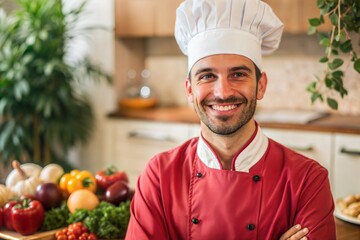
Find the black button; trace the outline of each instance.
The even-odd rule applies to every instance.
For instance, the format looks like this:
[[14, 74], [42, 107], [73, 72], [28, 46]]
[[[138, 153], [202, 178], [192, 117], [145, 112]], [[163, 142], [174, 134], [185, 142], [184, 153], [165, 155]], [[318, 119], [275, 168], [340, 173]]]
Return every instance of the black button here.
[[192, 220], [191, 220], [193, 224], [198, 224], [199, 222], [200, 221], [196, 218], [192, 218]]
[[204, 175], [200, 172], [197, 172], [196, 175], [196, 177], [200, 178]]
[[261, 180], [259, 179], [261, 179], [259, 175], [254, 175], [253, 177], [253, 181], [257, 182]]
[[254, 230], [255, 229], [255, 225], [253, 224], [248, 224], [247, 227], [249, 230]]

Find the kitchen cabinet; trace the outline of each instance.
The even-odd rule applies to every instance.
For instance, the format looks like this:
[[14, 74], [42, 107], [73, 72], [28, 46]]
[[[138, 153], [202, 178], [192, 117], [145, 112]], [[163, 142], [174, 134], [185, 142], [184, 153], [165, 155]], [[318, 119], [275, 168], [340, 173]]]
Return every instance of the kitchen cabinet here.
[[294, 0], [290, 1], [286, 0], [264, 0], [264, 2], [267, 2], [272, 8], [275, 13], [280, 19], [284, 24], [284, 31], [291, 33], [294, 33], [301, 32], [303, 28], [300, 23], [301, 15], [301, 11], [300, 9], [302, 5], [302, 0]]
[[129, 182], [131, 187], [135, 187], [136, 182], [139, 175], [149, 160], [156, 154], [172, 148], [179, 145], [189, 139], [189, 129], [188, 124], [155, 122], [150, 121], [126, 120], [109, 120], [107, 126], [107, 133], [106, 148], [104, 151], [105, 156], [103, 161], [104, 166], [114, 165], [120, 169], [126, 171], [129, 177]]
[[[148, 37], [169, 36], [173, 36], [174, 32], [175, 16], [176, 9], [183, 0], [115, 0], [115, 31], [117, 36], [122, 37]], [[286, 0], [263, 0], [266, 2], [272, 7], [274, 12], [278, 15], [285, 25], [284, 31], [290, 33], [302, 33], [306, 32], [309, 26], [308, 19], [310, 18], [319, 17], [320, 10], [316, 7], [316, 0], [294, 0], [290, 1]], [[330, 30], [329, 26], [322, 27], [319, 30]]]
[[266, 135], [276, 141], [290, 148], [291, 149], [319, 162], [319, 163], [329, 171], [329, 178], [332, 183], [332, 158], [330, 149], [332, 144], [332, 134], [328, 133], [320, 133], [308, 131], [291, 130], [271, 129], [265, 128], [263, 130]]
[[138, 37], [145, 36], [149, 36], [154, 33], [154, 17], [155, 13], [154, 6], [154, 1], [150, 0], [115, 0], [115, 33], [119, 36], [134, 36]]
[[[284, 32], [291, 33], [306, 33], [309, 27], [308, 19], [312, 18], [319, 17], [320, 11], [316, 4], [316, 0], [291, 0], [293, 1], [285, 0], [263, 0], [271, 6], [276, 15], [281, 19], [284, 24]], [[320, 31], [326, 31], [331, 29], [328, 25], [324, 25], [319, 28]]]
[[173, 36], [175, 20], [175, 13], [176, 9], [183, 0], [115, 0], [115, 32], [118, 37], [144, 37], [167, 36]]
[[351, 194], [360, 194], [360, 176], [359, 178], [360, 170], [360, 135], [344, 134], [336, 134], [334, 144], [334, 169], [333, 167], [334, 175], [334, 192], [335, 198], [343, 197], [347, 196]]

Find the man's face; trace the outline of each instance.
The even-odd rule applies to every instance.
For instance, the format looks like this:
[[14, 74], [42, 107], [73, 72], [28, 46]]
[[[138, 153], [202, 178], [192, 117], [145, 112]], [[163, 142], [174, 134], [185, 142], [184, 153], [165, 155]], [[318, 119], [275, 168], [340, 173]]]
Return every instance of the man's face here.
[[252, 61], [243, 56], [230, 54], [220, 54], [204, 58], [195, 63], [191, 70], [191, 80], [186, 79], [186, 88], [189, 100], [193, 105], [202, 122], [214, 133], [222, 135], [228, 135], [234, 133], [252, 119], [256, 108], [256, 100], [262, 98], [264, 94], [267, 81], [266, 76], [264, 73], [257, 84], [256, 78], [255, 67]]

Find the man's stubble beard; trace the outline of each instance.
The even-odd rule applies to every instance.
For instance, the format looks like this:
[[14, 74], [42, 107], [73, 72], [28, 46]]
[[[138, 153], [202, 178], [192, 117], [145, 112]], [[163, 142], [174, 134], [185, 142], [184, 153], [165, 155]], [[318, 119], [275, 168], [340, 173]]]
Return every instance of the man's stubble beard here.
[[[200, 118], [201, 121], [207, 126], [209, 130], [216, 134], [221, 135], [230, 135], [236, 132], [249, 122], [252, 118], [255, 112], [256, 108], [256, 96], [249, 101], [247, 100], [246, 99], [242, 101], [245, 106], [240, 115], [238, 121], [231, 125], [230, 126], [227, 122], [233, 118], [233, 116], [224, 116], [216, 117], [216, 119], [220, 121], [220, 123], [211, 120], [207, 115], [205, 111], [200, 110], [199, 105], [193, 105], [195, 106], [195, 110], [198, 114]], [[204, 106], [204, 101], [202, 101], [201, 106]], [[206, 108], [202, 107], [202, 110]]]

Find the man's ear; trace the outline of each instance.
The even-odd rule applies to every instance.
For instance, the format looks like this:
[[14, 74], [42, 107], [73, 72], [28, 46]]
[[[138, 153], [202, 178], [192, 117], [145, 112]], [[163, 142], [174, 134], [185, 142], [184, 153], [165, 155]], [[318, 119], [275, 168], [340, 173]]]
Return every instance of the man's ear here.
[[264, 96], [266, 90], [267, 84], [267, 76], [265, 72], [263, 72], [258, 82], [257, 95], [257, 100], [261, 100]]
[[188, 102], [192, 104], [193, 102], [193, 97], [191, 85], [191, 82], [189, 78], [186, 78], [185, 81], [185, 85], [188, 101]]

